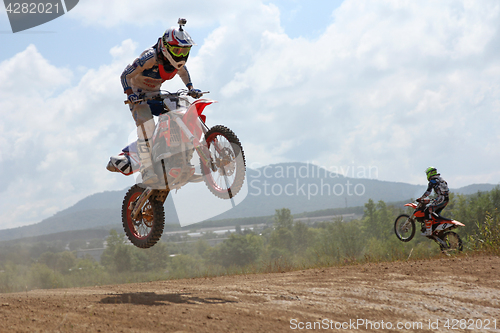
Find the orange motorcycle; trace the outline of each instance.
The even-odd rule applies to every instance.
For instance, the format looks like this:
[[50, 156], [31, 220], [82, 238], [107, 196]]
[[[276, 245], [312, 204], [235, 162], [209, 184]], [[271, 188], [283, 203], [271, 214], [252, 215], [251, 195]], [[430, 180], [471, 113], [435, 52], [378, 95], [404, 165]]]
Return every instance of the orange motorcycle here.
[[[458, 221], [444, 217], [435, 213], [431, 213], [432, 227], [432, 234], [427, 237], [435, 241], [439, 245], [442, 252], [447, 254], [459, 252], [463, 250], [463, 246], [462, 241], [459, 235], [451, 230], [456, 228], [465, 226], [464, 224]], [[425, 222], [428, 220], [424, 211], [430, 199], [426, 198], [422, 200], [417, 200], [417, 203], [408, 203], [404, 205], [413, 208], [415, 212], [410, 216], [407, 214], [402, 214], [397, 217], [395, 221], [394, 228], [395, 233], [399, 240], [404, 242], [408, 242], [413, 239], [416, 231], [416, 222], [421, 223], [421, 231], [425, 232]]]

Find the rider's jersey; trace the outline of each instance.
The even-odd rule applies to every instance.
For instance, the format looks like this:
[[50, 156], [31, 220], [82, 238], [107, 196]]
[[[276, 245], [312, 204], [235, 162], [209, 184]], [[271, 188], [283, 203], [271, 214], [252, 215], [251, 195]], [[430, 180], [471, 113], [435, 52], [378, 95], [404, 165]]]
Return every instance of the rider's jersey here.
[[154, 46], [144, 51], [132, 64], [131, 64], [126, 67], [121, 76], [121, 82], [125, 92], [128, 89], [132, 89], [135, 94], [138, 90], [153, 92], [159, 91], [161, 85], [164, 81], [172, 79], [176, 74], [179, 75], [186, 86], [191, 83], [190, 76], [186, 66], [181, 67], [179, 70], [175, 69], [166, 59], [162, 65], [157, 54], [157, 48]]
[[426, 191], [423, 195], [423, 197], [426, 197], [430, 195], [433, 189], [438, 197], [447, 197], [449, 193], [449, 189], [446, 181], [440, 177], [439, 173], [438, 175], [432, 176], [429, 180], [428, 187]]

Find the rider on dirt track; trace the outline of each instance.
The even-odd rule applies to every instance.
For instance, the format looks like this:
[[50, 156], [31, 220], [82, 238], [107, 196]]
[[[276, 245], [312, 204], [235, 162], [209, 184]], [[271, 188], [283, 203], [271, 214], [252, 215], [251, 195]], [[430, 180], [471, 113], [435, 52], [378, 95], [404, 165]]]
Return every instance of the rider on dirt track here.
[[143, 96], [159, 93], [161, 84], [165, 81], [171, 79], [178, 74], [190, 92], [190, 96], [194, 98], [200, 98], [202, 94], [200, 90], [194, 88], [188, 71], [185, 65], [191, 48], [195, 43], [183, 28], [186, 23], [185, 19], [179, 19], [179, 28], [171, 28], [166, 30], [162, 37], [160, 37], [155, 45], [141, 53], [139, 57], [126, 67], [121, 76], [121, 81], [124, 91], [128, 97], [131, 112], [136, 124], [138, 137], [137, 144], [138, 155], [141, 161], [141, 172], [143, 184], [150, 185], [157, 183], [158, 178], [153, 169], [151, 158], [151, 147], [149, 141], [152, 137], [155, 127], [153, 118], [154, 104], [146, 103], [132, 104]]
[[437, 172], [436, 168], [432, 167], [426, 168], [426, 173], [428, 181], [429, 181], [427, 191], [416, 201], [419, 201], [429, 196], [434, 188], [436, 198], [429, 203], [426, 208], [425, 211], [427, 218], [425, 223], [426, 231], [421, 235], [426, 236], [430, 236], [432, 233], [432, 223], [431, 216], [433, 212], [439, 215], [442, 210], [446, 207], [449, 201], [449, 189], [447, 183]]

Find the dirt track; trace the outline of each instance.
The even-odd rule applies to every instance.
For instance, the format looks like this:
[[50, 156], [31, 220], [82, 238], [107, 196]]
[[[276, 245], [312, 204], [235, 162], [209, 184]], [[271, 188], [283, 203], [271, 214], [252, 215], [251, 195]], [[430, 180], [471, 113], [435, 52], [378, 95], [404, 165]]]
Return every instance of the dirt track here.
[[[60, 290], [42, 290], [2, 295], [0, 302], [0, 332], [283, 332], [306, 331], [381, 332], [500, 332], [500, 257], [488, 256], [462, 257], [458, 258], [390, 263], [368, 264], [284, 273], [181, 280]], [[450, 325], [456, 324], [454, 329], [445, 329], [447, 318]], [[468, 321], [461, 323], [452, 319]]]

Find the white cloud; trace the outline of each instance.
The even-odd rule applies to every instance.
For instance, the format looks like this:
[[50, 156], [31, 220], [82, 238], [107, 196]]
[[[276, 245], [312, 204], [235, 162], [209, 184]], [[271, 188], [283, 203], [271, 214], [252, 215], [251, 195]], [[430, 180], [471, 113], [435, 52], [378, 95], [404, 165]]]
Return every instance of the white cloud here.
[[[97, 70], [89, 70], [75, 87], [68, 85], [73, 73], [69, 70], [51, 65], [37, 50], [35, 46], [29, 45], [26, 50], [0, 64], [0, 97], [7, 102], [2, 110], [2, 129], [0, 139], [3, 148], [0, 157], [2, 204], [2, 212], [0, 216], [0, 227], [9, 227], [13, 221], [24, 224], [38, 222], [43, 218], [76, 202], [86, 195], [101, 191], [114, 184], [118, 185], [122, 180], [110, 176], [105, 168], [108, 158], [126, 144], [127, 133], [134, 127], [128, 108], [123, 104], [124, 97], [119, 77], [127, 62], [117, 56], [112, 64], [102, 66]], [[111, 52], [128, 55], [133, 59], [134, 47], [132, 41], [125, 41]]]
[[[94, 26], [115, 27], [121, 25], [125, 25], [130, 27], [145, 26], [158, 22], [171, 22], [168, 26], [175, 24], [179, 17], [187, 18], [190, 26], [196, 27], [213, 25], [214, 23], [231, 20], [245, 12], [252, 12], [257, 7], [261, 6], [260, 1], [248, 0], [241, 0], [237, 2], [228, 0], [217, 0], [192, 3], [178, 2], [172, 2], [166, 3], [162, 0], [146, 0], [139, 2], [131, 0], [111, 0], [105, 1], [93, 0], [89, 0], [78, 3], [78, 10], [74, 10], [69, 13], [74, 18], [80, 20], [85, 24]], [[254, 24], [248, 21], [253, 26]]]
[[71, 72], [67, 69], [60, 69], [51, 64], [39, 54], [34, 45], [29, 45], [26, 50], [16, 55], [16, 57], [8, 60], [3, 61], [0, 65], [2, 69], [0, 76], [2, 90], [0, 92], [4, 97], [13, 92], [19, 87], [23, 86], [26, 93], [47, 96], [57, 88], [70, 82], [71, 76]]
[[[233, 129], [243, 142], [249, 167], [288, 161], [314, 162], [325, 167], [376, 167], [379, 179], [424, 184], [424, 169], [430, 165], [436, 166], [453, 188], [477, 182], [499, 183], [500, 139], [500, 59], [499, 4], [489, 1], [407, 1], [391, 0], [369, 1], [347, 0], [333, 12], [333, 23], [317, 34], [298, 38], [289, 37], [282, 28], [279, 11], [276, 6], [255, 1], [229, 1], [203, 2], [192, 8], [182, 3], [172, 3], [167, 11], [151, 10], [165, 7], [163, 2], [152, 0], [146, 2], [89, 0], [80, 4], [70, 15], [91, 25], [137, 29], [149, 22], [175, 22], [178, 16], [186, 16], [193, 27], [207, 29], [205, 41], [197, 39], [198, 54], [189, 59], [188, 65], [195, 87], [213, 92], [208, 96], [221, 102], [207, 108], [208, 124], [224, 124]], [[52, 64], [32, 46], [0, 64], [0, 96], [3, 101], [0, 126], [0, 155], [2, 197], [11, 194], [1, 204], [0, 227], [7, 227], [10, 220], [16, 223], [35, 222], [91, 193], [124, 187], [127, 181], [123, 176], [109, 173], [104, 169], [109, 155], [117, 153], [134, 125], [123, 100], [119, 77], [124, 67], [142, 51], [137, 49], [138, 41], [127, 40], [110, 50], [113, 60], [94, 69], [78, 68], [80, 81], [72, 84], [75, 71]], [[164, 85], [168, 90], [176, 90], [183, 85], [177, 77]]]
[[[378, 165], [382, 179], [423, 183], [423, 169], [433, 163], [451, 178], [450, 185], [456, 187], [466, 185], [462, 176], [470, 163], [467, 154], [488, 162], [475, 165], [476, 172], [499, 175], [494, 169], [499, 156], [495, 130], [498, 126], [499, 98], [498, 59], [488, 56], [492, 49], [498, 49], [498, 4], [489, 2], [414, 2], [384, 1], [370, 2], [346, 1], [334, 14], [335, 22], [319, 37], [306, 40], [288, 38], [281, 30], [261, 30], [259, 43], [254, 36], [241, 39], [253, 41], [253, 55], [244, 71], [237, 72], [221, 91], [229, 103], [224, 119], [239, 123], [244, 139], [254, 140], [257, 128], [259, 140], [267, 143], [267, 148], [260, 147], [259, 154], [271, 158], [268, 163], [284, 160], [317, 160], [329, 165], [345, 165], [353, 162], [362, 165]], [[285, 151], [275, 149], [294, 138], [301, 139]], [[248, 154], [249, 160], [260, 160], [260, 156]], [[276, 121], [269, 124], [263, 114]], [[454, 156], [461, 156], [461, 163], [456, 163]]]

